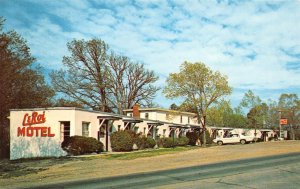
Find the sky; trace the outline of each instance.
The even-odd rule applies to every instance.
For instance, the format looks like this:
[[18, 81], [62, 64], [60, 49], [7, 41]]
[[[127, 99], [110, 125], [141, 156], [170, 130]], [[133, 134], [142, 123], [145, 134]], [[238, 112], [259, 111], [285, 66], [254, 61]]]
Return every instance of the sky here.
[[[5, 30], [15, 30], [27, 41], [33, 55], [44, 68], [46, 73], [62, 67], [62, 56], [70, 55], [65, 44], [75, 39], [86, 39], [99, 38], [103, 40], [117, 53], [128, 57], [137, 62], [144, 63], [147, 69], [152, 70], [160, 77], [156, 85], [162, 87], [166, 85], [165, 81], [169, 74], [180, 71], [180, 66], [184, 61], [204, 63], [213, 70], [228, 76], [229, 84], [233, 89], [233, 93], [228, 97], [234, 106], [238, 105], [246, 92], [250, 89], [263, 100], [273, 99], [277, 101], [281, 93], [295, 93], [300, 97], [300, 0], [247, 1], [179, 0], [174, 1], [152, 0], [131, 1], [115, 0], [110, 1], [88, 0], [0, 0], [0, 15], [6, 19]], [[178, 100], [167, 99], [159, 92], [154, 102], [167, 109], [174, 102], [178, 103]]]

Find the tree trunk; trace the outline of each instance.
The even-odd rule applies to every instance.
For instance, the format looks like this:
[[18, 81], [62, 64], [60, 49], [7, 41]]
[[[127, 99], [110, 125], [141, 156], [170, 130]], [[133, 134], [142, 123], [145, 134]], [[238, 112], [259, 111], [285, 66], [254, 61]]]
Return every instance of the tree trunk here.
[[203, 136], [202, 134], [203, 138], [203, 142], [202, 146], [205, 147], [206, 147], [206, 115], [203, 115]]

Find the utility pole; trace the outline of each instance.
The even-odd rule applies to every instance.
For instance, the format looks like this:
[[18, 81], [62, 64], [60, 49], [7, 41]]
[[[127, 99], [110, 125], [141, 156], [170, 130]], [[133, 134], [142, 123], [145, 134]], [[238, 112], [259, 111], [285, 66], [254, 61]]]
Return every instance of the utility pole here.
[[281, 110], [278, 110], [279, 115], [278, 113], [279, 117], [279, 121], [278, 119], [279, 125], [279, 138], [281, 138], [281, 121], [280, 123], [281, 117]]

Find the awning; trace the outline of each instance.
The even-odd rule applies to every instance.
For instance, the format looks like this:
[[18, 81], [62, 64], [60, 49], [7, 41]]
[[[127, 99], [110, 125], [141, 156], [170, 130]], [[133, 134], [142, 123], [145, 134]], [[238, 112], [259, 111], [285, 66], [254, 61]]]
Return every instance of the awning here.
[[180, 128], [181, 129], [188, 129], [191, 127], [184, 125], [170, 125], [169, 128], [174, 129]]
[[119, 120], [123, 118], [118, 116], [104, 115], [106, 116], [97, 116], [97, 119], [101, 119], [112, 120]]
[[122, 121], [124, 122], [135, 123], [139, 123], [143, 122], [143, 120], [131, 118], [123, 118]]
[[148, 122], [147, 125], [156, 126], [160, 126], [165, 124], [161, 122], [160, 122]]
[[102, 126], [105, 120], [112, 121], [118, 120], [122, 119], [122, 117], [109, 115], [106, 115], [102, 116], [97, 116], [97, 120], [98, 119], [103, 121], [100, 121], [100, 128]]
[[124, 126], [125, 130], [131, 122], [132, 123], [134, 124], [133, 127], [134, 127], [136, 123], [140, 123], [143, 122], [143, 121], [139, 119], [129, 118], [123, 118], [122, 121], [127, 124], [125, 125]]

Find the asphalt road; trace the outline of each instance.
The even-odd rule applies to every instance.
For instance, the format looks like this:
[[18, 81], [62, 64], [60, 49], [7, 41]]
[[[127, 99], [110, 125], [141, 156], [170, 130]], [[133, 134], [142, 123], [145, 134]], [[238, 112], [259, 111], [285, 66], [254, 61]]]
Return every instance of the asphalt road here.
[[[80, 188], [123, 188], [121, 189], [130, 188], [215, 188], [213, 189], [222, 188], [273, 188], [283, 188], [287, 189], [294, 188], [300, 188], [300, 153], [294, 153], [292, 154], [288, 154], [268, 157], [248, 159], [207, 165], [189, 167], [177, 169], [130, 175], [115, 177], [100, 179], [96, 179], [72, 182], [60, 183], [52, 185], [39, 186], [38, 188], [62, 188], [67, 189]], [[150, 164], [156, 162], [147, 162]]]

